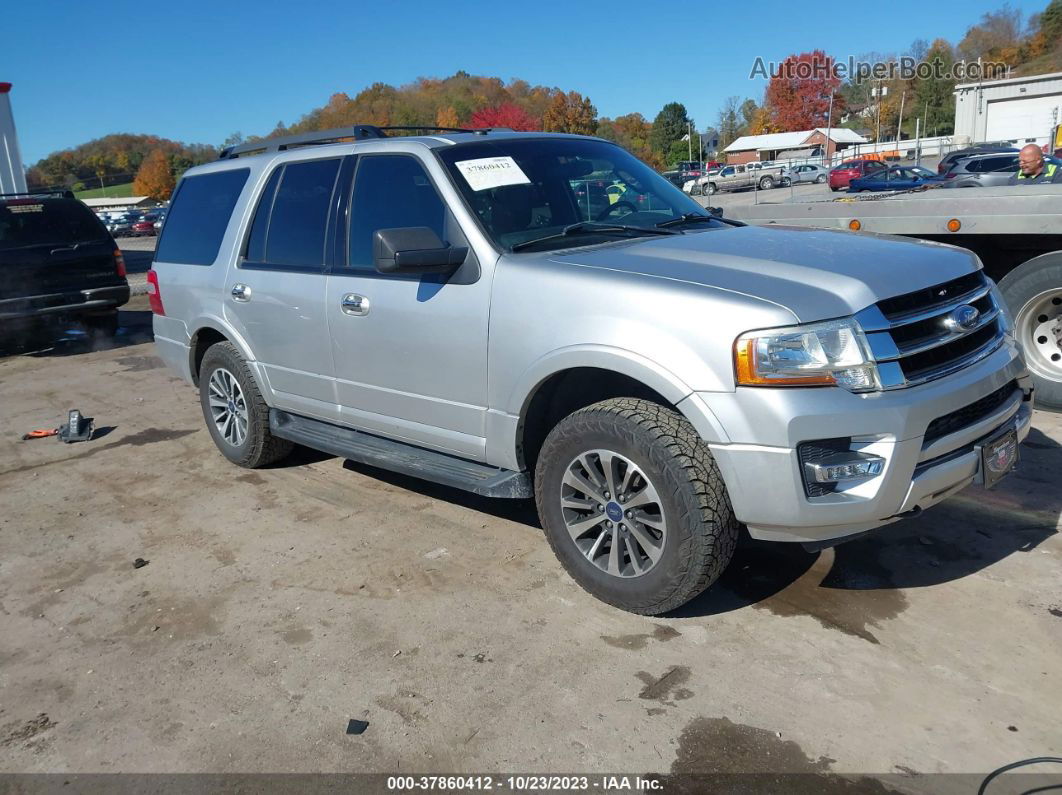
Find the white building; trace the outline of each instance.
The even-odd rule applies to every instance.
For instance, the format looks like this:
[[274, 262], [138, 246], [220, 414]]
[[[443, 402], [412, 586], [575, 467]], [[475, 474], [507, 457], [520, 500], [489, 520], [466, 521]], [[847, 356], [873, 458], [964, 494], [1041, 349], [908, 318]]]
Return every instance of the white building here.
[[98, 214], [124, 211], [157, 206], [159, 203], [147, 196], [140, 196], [136, 197], [112, 198], [96, 198], [84, 199], [83, 203]]
[[1062, 121], [1062, 72], [957, 85], [954, 91], [956, 103], [954, 137], [967, 136], [974, 142], [1007, 141], [1018, 146], [1029, 143], [1044, 144], [1050, 141], [1053, 128]]
[[816, 128], [811, 130], [744, 136], [740, 137], [726, 147], [724, 151], [730, 164], [739, 164], [756, 161], [768, 161], [805, 158], [810, 157], [814, 151], [821, 152], [825, 144], [827, 157], [854, 144], [867, 143], [867, 139], [852, 130], [845, 128]]

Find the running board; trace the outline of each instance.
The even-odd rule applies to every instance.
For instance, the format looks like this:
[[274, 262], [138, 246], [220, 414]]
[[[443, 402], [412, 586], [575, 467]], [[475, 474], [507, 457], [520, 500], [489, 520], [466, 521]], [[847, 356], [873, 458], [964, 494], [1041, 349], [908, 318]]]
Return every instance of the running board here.
[[273, 435], [311, 448], [390, 471], [453, 487], [484, 496], [502, 498], [527, 498], [533, 495], [530, 479], [526, 473], [502, 469], [340, 426], [270, 408], [270, 430]]

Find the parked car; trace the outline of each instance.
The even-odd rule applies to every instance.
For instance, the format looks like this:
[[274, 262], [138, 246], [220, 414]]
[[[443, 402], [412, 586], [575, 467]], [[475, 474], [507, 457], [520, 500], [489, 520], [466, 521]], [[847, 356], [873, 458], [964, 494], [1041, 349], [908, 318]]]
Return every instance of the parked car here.
[[130, 232], [130, 236], [136, 237], [141, 236], [153, 236], [157, 234], [157, 229], [156, 224], [160, 217], [154, 213], [146, 213], [133, 221]]
[[749, 168], [747, 164], [725, 166], [716, 174], [702, 181], [702, 192], [709, 196], [719, 191], [732, 191], [753, 188], [765, 190], [781, 186], [788, 185], [788, 179], [782, 166], [765, 166], [757, 163], [758, 168]]
[[887, 168], [886, 164], [882, 161], [870, 159], [858, 159], [844, 162], [830, 170], [828, 174], [828, 182], [832, 191], [837, 191], [848, 187], [851, 180], [862, 177], [879, 170]]
[[[346, 143], [278, 138], [226, 150], [223, 161], [188, 170], [178, 185], [147, 281], [158, 354], [198, 389], [206, 426], [221, 453], [237, 466], [261, 468], [284, 457], [296, 443], [487, 496], [535, 499], [545, 536], [577, 583], [610, 604], [645, 615], [672, 611], [715, 581], [731, 561], [738, 535], [826, 546], [928, 508], [968, 484], [977, 473], [952, 461], [989, 430], [1001, 471], [1029, 426], [989, 426], [982, 406], [1003, 388], [1030, 393], [1028, 374], [992, 286], [974, 255], [960, 248], [833, 231], [758, 228], [716, 218], [616, 144], [594, 139], [536, 133], [486, 132], [395, 138], [361, 124]], [[607, 172], [625, 191], [596, 216], [575, 202], [570, 182]], [[915, 323], [949, 323], [928, 332]]]
[[682, 188], [685, 193], [692, 195], [706, 195], [707, 185], [710, 180], [710, 178], [718, 174], [722, 167], [721, 166], [707, 169], [702, 176], [690, 179], [683, 183]]
[[[997, 152], [966, 157], [954, 162], [945, 176], [948, 187], [962, 188], [971, 187], [989, 187], [1008, 184], [1011, 177], [1018, 173], [1019, 167], [1019, 153], [1001, 153]], [[1044, 161], [1062, 168], [1062, 160], [1046, 155]]]
[[945, 180], [930, 170], [920, 166], [893, 166], [888, 168], [874, 171], [863, 177], [855, 178], [850, 181], [848, 189], [850, 193], [866, 191], [885, 191], [906, 190], [938, 184], [942, 184]]
[[1018, 149], [1008, 143], [982, 143], [952, 151], [941, 158], [937, 166], [938, 174], [942, 175], [947, 173], [958, 160], [971, 156], [998, 153], [1013, 153], [1017, 155]]
[[127, 214], [114, 218], [105, 225], [112, 236], [116, 238], [130, 236], [132, 233], [133, 224], [137, 217], [131, 214]]
[[817, 183], [821, 184], [826, 182], [828, 178], [828, 169], [820, 165], [812, 164], [801, 164], [787, 168], [787, 174], [793, 184], [810, 183]]
[[67, 191], [0, 195], [0, 328], [3, 336], [54, 326], [60, 322], [77, 321], [99, 332], [113, 332], [117, 325], [117, 308], [130, 299], [124, 260], [111, 235], [91, 210]]

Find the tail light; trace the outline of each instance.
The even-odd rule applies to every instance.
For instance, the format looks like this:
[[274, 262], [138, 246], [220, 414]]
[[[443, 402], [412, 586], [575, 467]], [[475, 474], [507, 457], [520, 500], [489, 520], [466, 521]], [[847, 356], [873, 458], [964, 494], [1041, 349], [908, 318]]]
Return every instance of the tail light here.
[[115, 268], [116, 274], [121, 278], [126, 278], [127, 274], [124, 257], [120, 250], [116, 249], [114, 252]]
[[152, 269], [146, 273], [147, 292], [151, 311], [155, 314], [164, 316], [165, 312], [162, 301], [156, 272]]

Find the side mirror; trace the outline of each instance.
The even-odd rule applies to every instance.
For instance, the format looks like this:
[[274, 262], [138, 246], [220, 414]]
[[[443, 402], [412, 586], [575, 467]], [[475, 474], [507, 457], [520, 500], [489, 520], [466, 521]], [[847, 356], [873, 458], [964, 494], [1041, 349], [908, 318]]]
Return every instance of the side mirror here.
[[707, 209], [710, 215], [716, 218], [722, 218], [724, 212], [722, 207], [708, 207]]
[[429, 227], [408, 227], [376, 230], [373, 241], [374, 264], [378, 272], [388, 274], [425, 274], [448, 273], [463, 264], [468, 254], [467, 247], [446, 246]]

